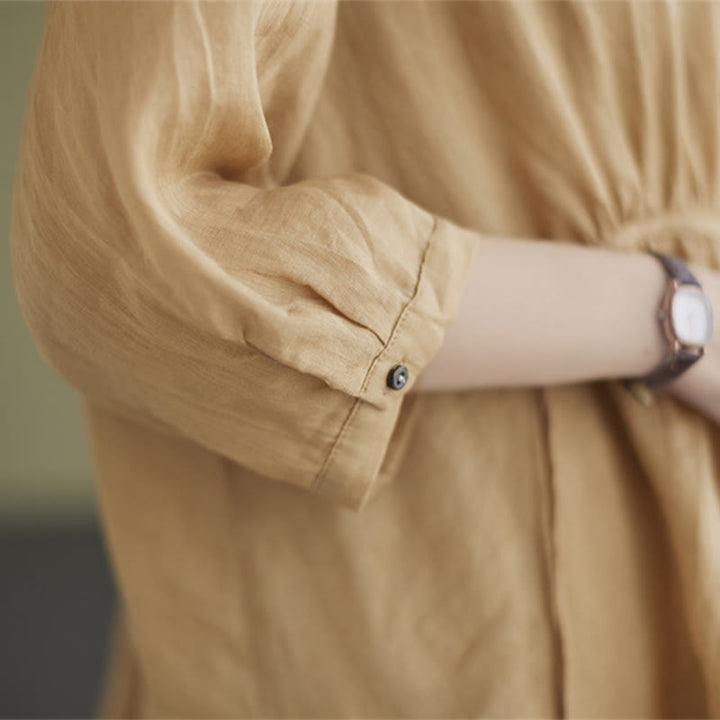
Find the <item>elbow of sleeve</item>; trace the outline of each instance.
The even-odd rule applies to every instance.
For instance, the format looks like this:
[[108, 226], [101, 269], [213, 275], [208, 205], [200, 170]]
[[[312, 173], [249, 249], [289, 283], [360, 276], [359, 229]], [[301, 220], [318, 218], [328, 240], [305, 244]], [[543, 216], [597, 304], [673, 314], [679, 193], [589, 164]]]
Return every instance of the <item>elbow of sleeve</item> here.
[[[205, 327], [183, 312], [183, 307], [162, 300], [158, 284], [124, 263], [121, 256], [69, 236], [44, 241], [18, 212], [11, 227], [12, 264], [16, 293], [24, 319], [40, 355], [63, 379], [94, 401], [149, 428], [183, 436], [268, 479], [289, 483], [357, 512], [391, 479], [413, 423], [415, 398], [409, 398], [406, 412], [401, 412], [406, 395], [443, 340], [444, 330], [460, 308], [478, 235], [436, 215], [413, 268], [414, 287], [404, 290], [404, 301], [388, 320], [388, 330], [382, 338], [345, 317], [347, 337], [359, 340], [342, 362], [322, 352], [322, 335], [303, 339], [302, 332], [292, 336], [296, 346], [285, 350], [281, 336], [261, 348], [221, 336], [210, 319]], [[344, 317], [324, 311], [331, 325], [316, 325], [335, 341], [334, 328]], [[407, 372], [406, 381], [392, 384], [388, 375], [402, 365]]]

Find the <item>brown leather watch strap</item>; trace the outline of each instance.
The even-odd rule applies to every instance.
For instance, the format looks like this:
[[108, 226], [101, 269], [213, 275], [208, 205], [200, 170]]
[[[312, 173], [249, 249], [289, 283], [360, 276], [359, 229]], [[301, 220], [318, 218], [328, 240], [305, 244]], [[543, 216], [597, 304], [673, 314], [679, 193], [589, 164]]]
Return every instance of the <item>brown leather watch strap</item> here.
[[703, 354], [703, 348], [698, 351], [692, 351], [685, 349], [680, 349], [675, 355], [669, 355], [650, 373], [638, 379], [648, 387], [653, 388], [660, 386], [678, 376], [700, 358]]
[[691, 272], [683, 261], [672, 255], [650, 250], [648, 252], [658, 258], [664, 266], [669, 276], [675, 278], [682, 284], [692, 284], [699, 287], [700, 283]]

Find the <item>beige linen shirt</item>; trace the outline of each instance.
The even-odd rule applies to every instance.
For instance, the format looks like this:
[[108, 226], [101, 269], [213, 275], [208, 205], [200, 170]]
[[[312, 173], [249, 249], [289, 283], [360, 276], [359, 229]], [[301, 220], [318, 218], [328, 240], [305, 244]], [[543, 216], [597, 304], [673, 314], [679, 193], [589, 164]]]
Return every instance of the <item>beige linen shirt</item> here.
[[[720, 715], [720, 435], [714, 423], [667, 395], [643, 407], [617, 381], [417, 393], [412, 387], [439, 347], [467, 289], [469, 266], [487, 236], [542, 238], [635, 253], [652, 247], [720, 270], [720, 5], [710, 2], [187, 1], [175, 2], [50, 2], [27, 102], [13, 193], [11, 247], [16, 291], [26, 323], [45, 362], [82, 393], [93, 448], [100, 512], [122, 605], [100, 713], [113, 717], [635, 717]], [[389, 388], [386, 376], [399, 364], [409, 369], [405, 387]]]

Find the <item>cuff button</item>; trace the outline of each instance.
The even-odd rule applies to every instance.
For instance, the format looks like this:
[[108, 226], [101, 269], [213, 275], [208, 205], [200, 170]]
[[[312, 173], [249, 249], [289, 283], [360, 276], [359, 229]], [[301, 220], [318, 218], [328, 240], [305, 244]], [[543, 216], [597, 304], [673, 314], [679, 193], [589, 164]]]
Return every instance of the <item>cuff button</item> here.
[[408, 371], [405, 365], [395, 365], [389, 372], [387, 376], [387, 385], [393, 389], [398, 390], [405, 386], [408, 378]]

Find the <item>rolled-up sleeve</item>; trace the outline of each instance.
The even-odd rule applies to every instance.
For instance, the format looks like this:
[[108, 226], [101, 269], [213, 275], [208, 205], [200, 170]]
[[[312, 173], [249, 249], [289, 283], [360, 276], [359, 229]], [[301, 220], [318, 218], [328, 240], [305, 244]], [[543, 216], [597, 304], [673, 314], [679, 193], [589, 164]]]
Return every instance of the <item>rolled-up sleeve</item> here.
[[[43, 36], [27, 98], [12, 197], [11, 250], [16, 296], [38, 352], [57, 373], [93, 401], [157, 430], [180, 434], [271, 480], [290, 483], [358, 511], [383, 483], [377, 478], [394, 440], [401, 406], [420, 373], [437, 351], [465, 293], [479, 235], [417, 205], [385, 182], [363, 172], [307, 178], [283, 185], [309, 123], [331, 55], [336, 5], [330, 2], [60, 2], [48, 3]], [[391, 388], [388, 375], [401, 364], [408, 370], [406, 384]]]

